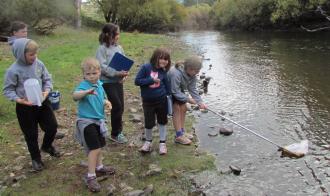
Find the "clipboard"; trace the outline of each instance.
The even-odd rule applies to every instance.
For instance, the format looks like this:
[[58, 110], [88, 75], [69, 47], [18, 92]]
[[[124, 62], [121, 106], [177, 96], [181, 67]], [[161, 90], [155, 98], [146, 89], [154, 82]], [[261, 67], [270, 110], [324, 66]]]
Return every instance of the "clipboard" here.
[[121, 54], [118, 52], [116, 52], [113, 57], [109, 64], [109, 66], [113, 68], [117, 71], [123, 71], [121, 70], [128, 71], [129, 71], [132, 66], [134, 62], [134, 61]]

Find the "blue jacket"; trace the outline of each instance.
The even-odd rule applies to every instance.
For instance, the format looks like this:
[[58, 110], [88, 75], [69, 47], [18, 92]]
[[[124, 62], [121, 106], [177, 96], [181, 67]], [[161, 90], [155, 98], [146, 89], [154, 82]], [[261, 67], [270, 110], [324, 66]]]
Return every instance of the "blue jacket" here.
[[[169, 94], [169, 85], [167, 77], [167, 74], [165, 70], [161, 68], [157, 69], [154, 67], [149, 63], [141, 66], [141, 67], [135, 78], [135, 85], [140, 86], [141, 91], [141, 95], [143, 102], [155, 102], [159, 101], [167, 95]], [[153, 79], [154, 78], [159, 78], [160, 80], [160, 84], [156, 84]]]

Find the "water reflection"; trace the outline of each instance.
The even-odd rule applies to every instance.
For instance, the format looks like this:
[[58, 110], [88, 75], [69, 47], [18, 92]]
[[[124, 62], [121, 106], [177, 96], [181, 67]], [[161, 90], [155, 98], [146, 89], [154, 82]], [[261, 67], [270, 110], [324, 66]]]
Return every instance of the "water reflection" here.
[[261, 134], [282, 145], [290, 144], [307, 138], [310, 142], [310, 154], [301, 159], [295, 160], [280, 157], [274, 146], [235, 126], [233, 135], [228, 137], [220, 136], [212, 138], [207, 135], [208, 132], [221, 126], [234, 126], [211, 114], [200, 114], [199, 122], [197, 126], [202, 148], [207, 149], [217, 155], [218, 170], [226, 170], [230, 164], [237, 165], [243, 169], [241, 176], [210, 174], [205, 175], [212, 178], [212, 186], [208, 187], [207, 194], [212, 195], [235, 193], [247, 195], [325, 195], [330, 193], [330, 155], [329, 151], [330, 145], [329, 121], [330, 117], [330, 36], [326, 34], [311, 34], [265, 33], [259, 35], [243, 33], [193, 32], [181, 33], [180, 38], [190, 45], [205, 58], [203, 72], [212, 77], [208, 93], [204, 97], [210, 107], [215, 110], [224, 110], [235, 114], [231, 119]]

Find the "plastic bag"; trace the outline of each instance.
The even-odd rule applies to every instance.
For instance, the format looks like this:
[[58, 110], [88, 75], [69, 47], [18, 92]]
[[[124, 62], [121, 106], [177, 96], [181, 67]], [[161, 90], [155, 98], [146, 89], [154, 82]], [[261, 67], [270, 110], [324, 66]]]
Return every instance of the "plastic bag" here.
[[42, 104], [43, 98], [42, 94], [41, 87], [38, 80], [34, 78], [29, 78], [31, 79], [27, 79], [24, 83], [24, 88], [28, 101], [32, 102], [33, 105], [36, 105], [41, 106]]

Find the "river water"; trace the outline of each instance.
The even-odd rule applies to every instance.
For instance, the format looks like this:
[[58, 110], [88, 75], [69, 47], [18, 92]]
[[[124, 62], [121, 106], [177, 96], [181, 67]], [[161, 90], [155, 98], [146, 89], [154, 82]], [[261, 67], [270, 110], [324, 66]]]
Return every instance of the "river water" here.
[[[196, 131], [200, 141], [200, 147], [215, 155], [218, 172], [205, 172], [198, 177], [199, 183], [207, 195], [330, 195], [330, 66], [330, 33], [311, 34], [307, 33], [229, 33], [206, 31], [208, 32], [183, 32], [178, 37], [189, 45], [199, 54], [204, 56], [202, 72], [207, 76], [212, 77], [207, 93], [202, 96], [210, 109], [228, 112], [225, 116], [248, 128], [257, 132], [283, 146], [295, 143], [305, 139], [309, 140], [309, 153], [304, 157], [299, 159], [281, 158], [275, 146], [226, 121], [222, 121], [219, 117], [211, 113], [196, 113], [197, 117]], [[230, 136], [223, 136], [209, 137], [208, 133], [219, 129], [219, 127], [233, 129], [234, 133]], [[238, 177], [229, 172], [229, 164], [239, 167], [242, 171]]]

